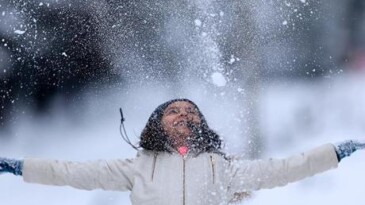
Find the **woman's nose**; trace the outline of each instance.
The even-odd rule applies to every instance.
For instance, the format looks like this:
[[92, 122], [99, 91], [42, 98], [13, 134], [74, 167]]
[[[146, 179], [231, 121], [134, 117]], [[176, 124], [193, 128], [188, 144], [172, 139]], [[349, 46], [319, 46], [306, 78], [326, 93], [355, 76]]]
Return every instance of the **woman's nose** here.
[[184, 111], [186, 110], [181, 110], [180, 113], [180, 115], [188, 115], [188, 112]]
[[187, 115], [189, 113], [185, 110], [183, 108], [180, 112], [180, 115]]

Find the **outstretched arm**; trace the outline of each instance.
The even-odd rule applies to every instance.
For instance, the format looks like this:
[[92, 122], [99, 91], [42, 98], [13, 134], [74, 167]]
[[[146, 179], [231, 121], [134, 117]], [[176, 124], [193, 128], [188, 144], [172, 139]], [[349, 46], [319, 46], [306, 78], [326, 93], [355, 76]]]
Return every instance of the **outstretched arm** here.
[[33, 159], [17, 160], [2, 158], [0, 158], [0, 174], [8, 172], [17, 175], [22, 175], [25, 182], [44, 184], [47, 185], [70, 186], [75, 188], [89, 190], [96, 189], [113, 190], [124, 191], [131, 190], [133, 185], [132, 184], [134, 172], [133, 164], [133, 160], [103, 160], [84, 162], [75, 162], [67, 161], [49, 160]]
[[330, 169], [336, 167], [339, 162], [345, 157], [347, 157], [357, 150], [361, 149], [365, 149], [365, 144], [357, 141], [349, 140], [335, 145], [331, 144], [324, 145], [309, 151], [283, 159], [255, 160], [254, 161], [242, 160], [232, 161], [231, 172], [233, 174], [231, 180], [231, 187], [233, 187], [240, 191], [246, 191], [283, 186], [291, 182], [294, 182], [302, 179]]
[[332, 144], [327, 144], [306, 152], [283, 159], [255, 160], [252, 161], [248, 160], [240, 160], [232, 161], [231, 164], [232, 164], [230, 173], [232, 174], [230, 186], [232, 192], [241, 192], [272, 188], [285, 185], [319, 173], [337, 167], [338, 163], [335, 148]]

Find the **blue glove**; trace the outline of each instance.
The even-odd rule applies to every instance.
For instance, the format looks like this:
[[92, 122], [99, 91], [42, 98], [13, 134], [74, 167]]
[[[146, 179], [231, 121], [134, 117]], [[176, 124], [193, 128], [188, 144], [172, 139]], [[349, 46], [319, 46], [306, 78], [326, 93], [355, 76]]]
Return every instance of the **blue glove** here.
[[8, 172], [9, 173], [11, 173], [15, 175], [22, 175], [23, 163], [23, 161], [21, 160], [17, 160], [4, 158], [0, 158], [0, 174]]
[[361, 149], [365, 149], [365, 143], [361, 143], [357, 141], [349, 140], [335, 145], [335, 148], [337, 156], [339, 162], [344, 158], [349, 156], [354, 152], [357, 150]]

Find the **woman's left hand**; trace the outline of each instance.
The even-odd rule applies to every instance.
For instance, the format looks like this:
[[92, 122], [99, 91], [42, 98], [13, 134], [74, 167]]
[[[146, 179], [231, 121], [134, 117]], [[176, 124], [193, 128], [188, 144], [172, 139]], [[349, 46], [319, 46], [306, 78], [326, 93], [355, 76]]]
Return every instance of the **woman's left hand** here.
[[354, 140], [349, 140], [336, 144], [335, 147], [336, 153], [339, 161], [340, 161], [344, 158], [349, 156], [354, 152], [357, 150], [361, 149], [365, 149], [365, 143]]

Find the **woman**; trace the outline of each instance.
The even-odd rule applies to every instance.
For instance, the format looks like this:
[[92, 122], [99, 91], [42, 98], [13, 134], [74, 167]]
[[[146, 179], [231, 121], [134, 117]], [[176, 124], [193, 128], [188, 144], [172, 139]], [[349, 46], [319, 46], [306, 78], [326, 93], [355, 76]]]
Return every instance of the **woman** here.
[[244, 198], [249, 191], [285, 185], [312, 175], [337, 167], [339, 161], [360, 148], [364, 148], [364, 144], [348, 141], [335, 146], [331, 144], [326, 144], [304, 153], [280, 160], [260, 160], [250, 161], [237, 158], [227, 158], [221, 151], [221, 140], [217, 134], [210, 129], [203, 115], [195, 103], [186, 99], [175, 99], [160, 105], [151, 115], [141, 135], [140, 145], [141, 149], [133, 160], [102, 160], [82, 163], [51, 160], [30, 159], [20, 160], [0, 159], [0, 172], [8, 172], [18, 175], [22, 175], [26, 182], [38, 183], [52, 185], [68, 185], [76, 188], [89, 190], [98, 189], [124, 191], [131, 191], [131, 204], [146, 205], [154, 204], [163, 205], [180, 204], [184, 205], [197, 204], [227, 204]]

